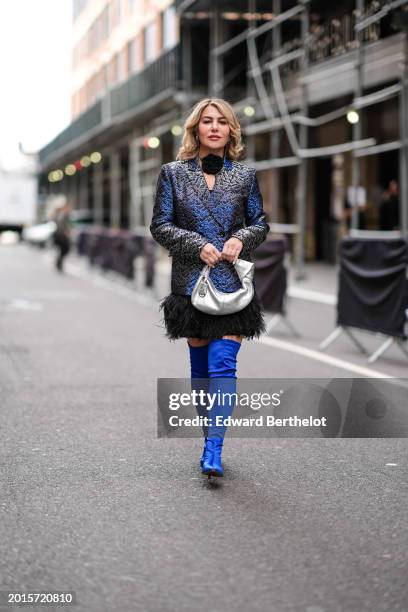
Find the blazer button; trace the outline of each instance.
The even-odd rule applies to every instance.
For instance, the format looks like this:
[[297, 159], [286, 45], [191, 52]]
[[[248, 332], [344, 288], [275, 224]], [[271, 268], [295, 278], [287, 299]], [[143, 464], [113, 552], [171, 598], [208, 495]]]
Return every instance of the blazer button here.
[[220, 234], [223, 238], [225, 236], [225, 232], [223, 231], [221, 231]]

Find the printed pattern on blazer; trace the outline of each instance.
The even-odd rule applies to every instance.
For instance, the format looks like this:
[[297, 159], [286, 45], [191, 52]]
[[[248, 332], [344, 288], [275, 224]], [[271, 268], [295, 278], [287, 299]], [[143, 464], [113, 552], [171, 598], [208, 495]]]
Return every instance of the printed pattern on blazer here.
[[[203, 173], [196, 159], [171, 162], [162, 166], [158, 179], [152, 219], [150, 229], [153, 238], [166, 249], [172, 257], [171, 291], [175, 294], [190, 295], [199, 275], [205, 264], [200, 258], [200, 250], [208, 242], [213, 243], [220, 252], [226, 240], [233, 236], [241, 240], [243, 247], [239, 257], [251, 262], [251, 254], [265, 239], [269, 230], [263, 209], [263, 202], [255, 170], [242, 163], [225, 158], [223, 167], [217, 175], [213, 190], [209, 190]], [[224, 292], [235, 292], [241, 285], [233, 264], [223, 260], [211, 270], [210, 277], [217, 289]]]

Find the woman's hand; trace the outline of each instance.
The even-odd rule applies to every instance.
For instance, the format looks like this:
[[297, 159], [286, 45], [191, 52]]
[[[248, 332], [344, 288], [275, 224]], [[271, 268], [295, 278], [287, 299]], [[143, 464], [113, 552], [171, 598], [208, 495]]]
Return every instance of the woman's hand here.
[[230, 262], [234, 264], [236, 261], [243, 248], [243, 244], [240, 239], [233, 237], [225, 242], [222, 253], [221, 254], [221, 258]]
[[200, 256], [201, 260], [212, 268], [221, 260], [221, 254], [218, 250], [214, 245], [210, 243], [206, 243], [200, 251]]

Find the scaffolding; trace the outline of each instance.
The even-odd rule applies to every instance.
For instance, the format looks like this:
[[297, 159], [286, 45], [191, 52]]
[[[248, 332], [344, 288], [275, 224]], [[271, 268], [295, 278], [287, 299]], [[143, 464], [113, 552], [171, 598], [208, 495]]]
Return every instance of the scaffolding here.
[[[296, 264], [297, 278], [304, 278], [308, 165], [309, 159], [351, 152], [353, 199], [352, 203], [351, 230], [358, 231], [359, 213], [357, 193], [360, 183], [360, 160], [364, 157], [392, 150], [399, 150], [400, 197], [399, 201], [401, 234], [406, 238], [408, 231], [408, 47], [407, 37], [408, 23], [407, 0], [396, 0], [383, 3], [377, 2], [374, 9], [365, 12], [365, 0], [355, 0], [355, 14], [353, 50], [354, 54], [352, 68], [356, 75], [352, 104], [317, 117], [309, 117], [308, 76], [310, 41], [310, 16], [311, 0], [298, 0], [294, 6], [282, 11], [282, 0], [271, 0], [272, 18], [258, 26], [254, 17], [257, 7], [257, 0], [247, 0], [247, 28], [227, 41], [223, 40], [221, 12], [226, 10], [227, 3], [211, 2], [209, 10], [210, 34], [210, 64], [209, 83], [210, 93], [215, 96], [221, 96], [230, 75], [224, 74], [222, 58], [241, 44], [246, 44], [248, 61], [248, 100], [255, 99], [263, 118], [247, 126], [244, 132], [249, 136], [268, 131], [271, 135], [270, 157], [256, 163], [257, 170], [276, 169], [288, 166], [297, 167], [296, 220], [289, 230], [297, 235]], [[309, 128], [326, 124], [347, 114], [351, 108], [361, 113], [365, 107], [399, 96], [399, 116], [400, 138], [391, 142], [378, 144], [374, 138], [363, 138], [361, 120], [353, 124], [352, 139], [346, 143], [315, 148], [309, 146]], [[365, 32], [397, 9], [404, 9], [399, 17], [404, 37], [403, 65], [399, 84], [381, 86], [375, 91], [364, 95], [365, 47], [363, 43]], [[299, 62], [300, 98], [298, 112], [291, 112], [282, 79], [282, 68], [295, 61]], [[281, 29], [284, 24], [295, 18], [300, 19], [300, 36], [298, 48], [287, 51], [281, 47]], [[271, 36], [272, 58], [268, 61], [263, 61], [256, 43], [257, 39], [266, 33]], [[291, 156], [279, 157], [279, 145], [283, 129], [291, 150]], [[192, 10], [197, 2], [185, 0], [179, 8], [181, 15], [187, 8]], [[250, 148], [250, 161], [255, 162]], [[265, 80], [269, 77], [269, 90]]]

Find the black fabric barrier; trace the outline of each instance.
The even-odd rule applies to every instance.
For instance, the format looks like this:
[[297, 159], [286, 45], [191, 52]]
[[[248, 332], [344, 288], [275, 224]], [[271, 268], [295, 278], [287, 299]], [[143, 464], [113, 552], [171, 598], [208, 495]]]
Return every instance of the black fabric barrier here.
[[81, 230], [78, 234], [76, 241], [76, 243], [77, 253], [82, 256], [87, 254], [88, 247], [88, 243], [90, 238], [90, 234], [89, 231], [85, 230]]
[[404, 338], [405, 310], [408, 306], [407, 299], [407, 284], [408, 244], [402, 239], [369, 239], [345, 238], [339, 243], [340, 269], [337, 314], [337, 324], [359, 328], [366, 330]]
[[154, 280], [155, 242], [147, 237], [137, 236], [126, 230], [116, 230], [95, 226], [79, 231], [76, 242], [78, 254], [87, 256], [91, 265], [98, 265], [104, 270], [112, 270], [129, 279], [134, 279], [134, 268], [133, 263], [136, 256], [145, 256], [145, 286], [153, 286]]
[[130, 235], [123, 234], [121, 235], [112, 236], [110, 240], [110, 245], [109, 252], [110, 254], [109, 269], [113, 270], [129, 279], [134, 279], [134, 272], [133, 263], [135, 255], [132, 243], [130, 239]]
[[253, 255], [254, 267], [254, 279], [256, 291], [264, 309], [269, 312], [280, 313], [284, 313], [284, 298], [286, 293], [287, 279], [287, 273], [284, 264], [284, 257], [287, 246], [287, 242], [285, 238], [269, 239], [265, 241], [255, 250]]
[[155, 260], [156, 244], [154, 240], [146, 237], [144, 240], [144, 245], [145, 279], [145, 286], [150, 287], [154, 287], [155, 273]]

